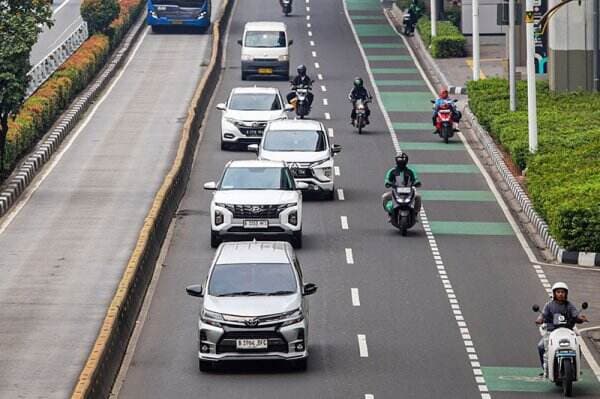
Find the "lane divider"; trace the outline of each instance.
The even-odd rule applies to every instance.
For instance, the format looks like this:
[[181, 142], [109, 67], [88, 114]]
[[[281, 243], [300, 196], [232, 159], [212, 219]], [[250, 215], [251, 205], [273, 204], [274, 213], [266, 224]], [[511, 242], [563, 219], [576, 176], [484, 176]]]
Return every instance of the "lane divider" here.
[[353, 306], [357, 307], [361, 306], [360, 305], [359, 291], [358, 288], [351, 288], [351, 294], [352, 302]]
[[357, 336], [359, 348], [359, 351], [360, 357], [367, 357], [369, 356], [368, 351], [366, 336], [363, 334], [358, 334]]
[[346, 263], [349, 264], [354, 264], [354, 261], [353, 252], [351, 248], [345, 248]]
[[113, 383], [117, 375], [147, 289], [152, 277], [154, 269], [162, 244], [179, 203], [184, 194], [192, 167], [195, 149], [199, 136], [199, 129], [211, 98], [219, 80], [224, 44], [223, 38], [234, 1], [224, 0], [221, 14], [212, 25], [212, 45], [211, 58], [193, 96], [183, 128], [179, 145], [173, 164], [156, 195], [139, 235], [138, 240], [115, 293], [90, 354], [75, 386], [71, 399], [95, 398], [106, 398], [110, 395]]

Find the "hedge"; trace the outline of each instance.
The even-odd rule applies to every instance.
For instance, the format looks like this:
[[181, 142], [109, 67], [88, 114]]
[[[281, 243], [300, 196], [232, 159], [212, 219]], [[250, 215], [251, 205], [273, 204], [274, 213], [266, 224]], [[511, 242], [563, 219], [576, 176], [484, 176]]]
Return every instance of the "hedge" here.
[[600, 125], [600, 95], [591, 93], [551, 93], [546, 82], [537, 82], [539, 149], [535, 156], [528, 152], [527, 85], [522, 81], [518, 82], [517, 89], [518, 108], [515, 113], [508, 112], [509, 104], [508, 84], [506, 80], [494, 78], [468, 83], [469, 104], [479, 121], [502, 146], [521, 170], [526, 170], [526, 187], [535, 208], [546, 221], [552, 234], [562, 247], [568, 250], [600, 252]]
[[466, 39], [457, 27], [451, 21], [437, 21], [437, 35], [432, 38], [431, 33], [431, 22], [427, 16], [420, 18], [417, 24], [417, 29], [424, 42], [429, 48], [431, 53], [434, 58], [463, 57], [466, 55], [465, 47], [466, 45]]
[[8, 176], [20, 158], [28, 152], [47, 131], [71, 102], [93, 79], [106, 62], [111, 49], [117, 46], [125, 33], [143, 9], [145, 0], [118, 0], [121, 8], [120, 16], [112, 22], [106, 34], [94, 34], [43, 84], [24, 103], [14, 120], [10, 120], [4, 160], [4, 165], [0, 165], [0, 176]]

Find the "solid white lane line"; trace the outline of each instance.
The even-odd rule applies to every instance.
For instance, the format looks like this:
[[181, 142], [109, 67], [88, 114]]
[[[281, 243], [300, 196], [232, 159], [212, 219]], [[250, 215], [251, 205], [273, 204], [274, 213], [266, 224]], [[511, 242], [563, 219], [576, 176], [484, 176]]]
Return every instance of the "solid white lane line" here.
[[319, 80], [323, 80], [323, 75], [319, 73], [317, 76]]
[[338, 200], [343, 201], [345, 200], [345, 197], [343, 189], [337, 189], [338, 199]]
[[319, 69], [320, 68], [320, 64], [317, 62], [315, 62], [314, 65], [316, 69]]
[[317, 55], [316, 51], [312, 51], [312, 53], [311, 51], [312, 57], [317, 57]]
[[334, 172], [335, 176], [340, 176], [340, 168], [338, 166], [334, 166]]
[[4, 216], [4, 220], [0, 222], [0, 234], [2, 234], [20, 212], [27, 204], [32, 196], [38, 189], [45, 180], [52, 172], [80, 134], [87, 126], [95, 115], [99, 108], [111, 94], [113, 90], [124, 74], [135, 57], [145, 38], [150, 30], [147, 26], [138, 42], [131, 52], [126, 62], [117, 74], [112, 80], [108, 88], [104, 90], [103, 94], [94, 104], [93, 108], [87, 112], [87, 116], [84, 121], [79, 124], [79, 128], [70, 134], [67, 139], [42, 170], [40, 174], [34, 178], [34, 182], [26, 191], [24, 198], [13, 207], [11, 211]]
[[308, 31], [308, 36], [312, 36], [312, 31]]
[[368, 357], [368, 350], [367, 345], [366, 336], [362, 334], [357, 334], [359, 349], [360, 357]]
[[360, 304], [359, 292], [358, 288], [351, 288], [351, 294], [352, 302], [353, 306], [357, 307], [361, 305]]
[[327, 128], [328, 134], [329, 137], [333, 138], [334, 136], [334, 132], [333, 128]]
[[351, 248], [345, 248], [345, 252], [346, 260], [347, 264], [354, 264], [353, 252]]
[[323, 101], [323, 105], [327, 106], [328, 104], [328, 100], [327, 98], [323, 98], [322, 101]]
[[321, 88], [322, 92], [326, 92], [327, 90], [326, 86], [325, 85], [321, 85]]
[[343, 230], [347, 230], [349, 229], [348, 220], [346, 216], [340, 216], [341, 224], [341, 226]]
[[330, 120], [331, 118], [330, 113], [326, 112], [324, 114], [326, 120]]

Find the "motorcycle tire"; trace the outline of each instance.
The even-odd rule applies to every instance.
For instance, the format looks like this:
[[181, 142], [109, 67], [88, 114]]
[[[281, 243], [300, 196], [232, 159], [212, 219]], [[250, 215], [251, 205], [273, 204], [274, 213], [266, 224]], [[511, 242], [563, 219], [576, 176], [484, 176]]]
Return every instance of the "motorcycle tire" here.
[[356, 120], [356, 123], [355, 121], [358, 130], [358, 134], [362, 134], [362, 131], [364, 124], [363, 118], [359, 116]]
[[443, 126], [442, 129], [441, 135], [445, 143], [447, 144], [449, 143], [449, 139], [451, 136], [451, 130], [450, 132], [451, 127], [447, 127]]
[[571, 359], [565, 359], [563, 362], [563, 374], [562, 378], [563, 396], [568, 397], [572, 397], [573, 374], [574, 376], [573, 364]]
[[400, 217], [399, 226], [401, 233], [402, 236], [407, 236], [409, 221], [407, 216], [402, 216]]

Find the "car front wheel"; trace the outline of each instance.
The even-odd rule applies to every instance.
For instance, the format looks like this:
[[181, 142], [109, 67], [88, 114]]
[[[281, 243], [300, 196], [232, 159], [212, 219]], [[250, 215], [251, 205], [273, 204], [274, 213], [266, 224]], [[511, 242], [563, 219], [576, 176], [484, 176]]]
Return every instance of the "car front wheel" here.
[[211, 230], [211, 246], [212, 248], [216, 248], [220, 245], [222, 241], [219, 237], [217, 233]]
[[297, 249], [303, 248], [302, 247], [302, 230], [298, 231], [293, 233], [291, 241], [292, 246]]

